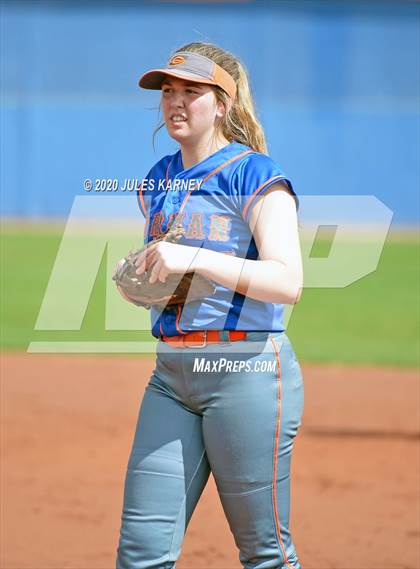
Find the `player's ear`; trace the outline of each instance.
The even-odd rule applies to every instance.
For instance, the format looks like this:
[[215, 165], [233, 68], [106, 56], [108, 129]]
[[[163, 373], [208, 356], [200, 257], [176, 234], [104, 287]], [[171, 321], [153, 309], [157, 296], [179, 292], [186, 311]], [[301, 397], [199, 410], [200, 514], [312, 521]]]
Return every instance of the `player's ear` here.
[[221, 101], [217, 101], [217, 105], [216, 116], [219, 118], [223, 118], [230, 110], [232, 106], [231, 98], [227, 98], [227, 102]]
[[216, 115], [218, 119], [222, 119], [230, 110], [232, 108], [233, 102], [230, 97], [229, 97], [218, 87], [213, 87], [213, 91], [215, 96], [216, 106]]
[[222, 118], [224, 117], [226, 113], [226, 109], [225, 106], [222, 101], [217, 101], [216, 104], [216, 115], [218, 118]]

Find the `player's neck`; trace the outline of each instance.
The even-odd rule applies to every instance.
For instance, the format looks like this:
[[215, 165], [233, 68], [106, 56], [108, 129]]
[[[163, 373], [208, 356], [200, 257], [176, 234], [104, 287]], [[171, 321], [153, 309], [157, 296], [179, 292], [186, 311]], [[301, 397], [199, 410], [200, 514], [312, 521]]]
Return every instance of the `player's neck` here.
[[186, 144], [182, 144], [181, 147], [182, 163], [185, 170], [206, 159], [206, 158], [229, 144], [229, 141], [223, 137], [217, 138], [219, 139], [203, 140], [190, 145]]

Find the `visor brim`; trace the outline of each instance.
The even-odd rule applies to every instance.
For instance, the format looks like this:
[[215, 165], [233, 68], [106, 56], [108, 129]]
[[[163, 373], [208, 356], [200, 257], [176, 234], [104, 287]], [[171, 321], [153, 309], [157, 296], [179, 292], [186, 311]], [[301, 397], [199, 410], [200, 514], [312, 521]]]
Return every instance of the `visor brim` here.
[[164, 79], [168, 76], [186, 80], [190, 80], [193, 82], [214, 85], [218, 85], [215, 81], [209, 78], [205, 78], [199, 75], [185, 71], [175, 71], [164, 69], [153, 69], [143, 74], [140, 78], [138, 83], [140, 87], [147, 89], [160, 90]]

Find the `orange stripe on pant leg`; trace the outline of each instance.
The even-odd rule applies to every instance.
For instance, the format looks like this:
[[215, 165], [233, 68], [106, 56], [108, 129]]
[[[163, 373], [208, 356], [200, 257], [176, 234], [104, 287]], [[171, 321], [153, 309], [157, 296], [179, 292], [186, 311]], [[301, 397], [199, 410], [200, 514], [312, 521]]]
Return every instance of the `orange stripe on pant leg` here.
[[273, 480], [272, 487], [273, 505], [275, 517], [276, 528], [282, 553], [286, 566], [291, 569], [295, 569], [288, 561], [281, 535], [281, 531], [280, 522], [278, 517], [277, 500], [277, 462], [279, 443], [281, 420], [281, 402], [282, 398], [281, 387], [281, 365], [278, 346], [274, 338], [270, 338], [274, 348], [277, 365], [278, 398], [275, 439], [275, 445], [273, 461]]

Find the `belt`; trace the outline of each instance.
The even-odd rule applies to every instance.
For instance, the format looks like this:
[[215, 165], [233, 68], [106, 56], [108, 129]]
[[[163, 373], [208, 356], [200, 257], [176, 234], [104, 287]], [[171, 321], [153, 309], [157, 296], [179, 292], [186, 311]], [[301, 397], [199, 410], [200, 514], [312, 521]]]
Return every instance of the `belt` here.
[[161, 335], [160, 339], [176, 348], [191, 347], [204, 347], [210, 343], [228, 342], [232, 341], [245, 340], [247, 336], [246, 331], [239, 331], [235, 330], [229, 331], [207, 330], [195, 331], [187, 333], [183, 335], [175, 336], [165, 336]]

